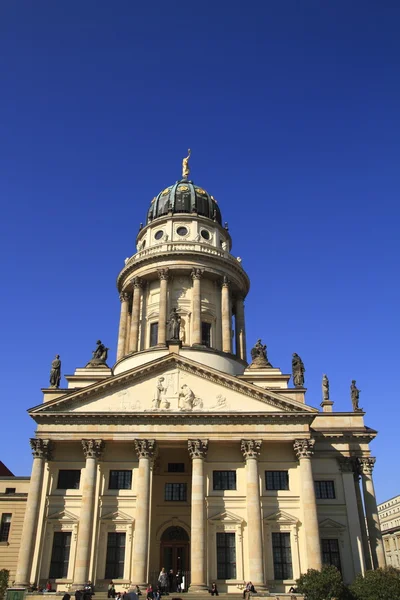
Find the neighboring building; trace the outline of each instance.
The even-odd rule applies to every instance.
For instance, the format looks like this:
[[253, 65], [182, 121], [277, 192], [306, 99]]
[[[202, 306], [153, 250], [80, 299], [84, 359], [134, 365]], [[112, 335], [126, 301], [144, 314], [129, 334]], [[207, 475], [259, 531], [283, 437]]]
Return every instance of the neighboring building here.
[[6, 569], [10, 571], [9, 580], [10, 583], [14, 581], [15, 577], [23, 524], [28, 494], [30, 479], [29, 477], [15, 477], [11, 472], [4, 464], [0, 462], [0, 569]]
[[397, 496], [378, 505], [378, 514], [381, 528], [386, 559], [387, 564], [400, 569], [400, 495]]
[[[247, 364], [244, 300], [249, 290], [249, 279], [240, 261], [230, 253], [232, 240], [215, 199], [188, 179], [186, 158], [182, 180], [162, 191], [150, 204], [146, 225], [137, 234], [137, 252], [126, 260], [117, 281], [121, 307], [116, 364], [110, 369], [106, 364], [107, 350], [99, 341], [92, 361], [68, 377], [68, 389], [45, 388], [43, 402], [28, 411], [37, 424], [36, 436], [31, 442], [33, 453], [32, 479], [15, 584], [43, 583], [50, 577], [58, 591], [81, 586], [90, 578], [101, 591], [112, 578], [119, 589], [156, 580], [161, 567], [183, 571], [191, 591], [205, 590], [216, 580], [221, 591], [236, 592], [250, 579], [259, 590], [287, 591], [301, 572], [328, 562], [339, 566], [347, 583], [371, 564], [358, 475], [361, 468], [373, 566], [385, 564], [372, 479], [373, 459], [368, 446], [377, 433], [364, 424], [364, 412], [333, 412], [327, 387], [321, 411], [308, 405], [300, 367], [296, 367], [296, 387], [288, 387], [290, 377], [268, 363], [265, 347], [259, 341], [252, 350], [252, 364]], [[260, 317], [267, 314], [264, 297], [260, 302]], [[255, 218], [244, 206], [243, 220]], [[51, 378], [57, 387], [57, 360]]]

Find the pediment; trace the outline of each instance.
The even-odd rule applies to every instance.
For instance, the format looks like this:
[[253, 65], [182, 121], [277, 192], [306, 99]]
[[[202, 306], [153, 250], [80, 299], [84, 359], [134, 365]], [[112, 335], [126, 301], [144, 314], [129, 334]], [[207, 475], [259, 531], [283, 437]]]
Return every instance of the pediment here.
[[108, 521], [124, 523], [133, 523], [134, 519], [129, 515], [121, 511], [117, 510], [106, 514], [101, 517], [102, 522], [103, 521]]
[[322, 521], [319, 522], [319, 528], [321, 529], [329, 530], [342, 531], [346, 529], [347, 528], [343, 525], [331, 519], [327, 518]]
[[34, 419], [49, 414], [100, 415], [121, 414], [148, 414], [223, 413], [227, 414], [252, 413], [317, 413], [317, 410], [292, 399], [288, 399], [281, 393], [263, 388], [176, 354], [170, 354], [149, 363], [83, 388], [71, 391], [63, 396], [33, 408], [29, 412]]
[[77, 522], [78, 520], [78, 516], [66, 510], [62, 510], [54, 513], [48, 516], [48, 520], [52, 520], [60, 522]]
[[242, 524], [245, 521], [241, 517], [229, 511], [224, 511], [222, 512], [209, 518], [209, 522], [230, 523]]
[[285, 524], [297, 524], [300, 522], [297, 518], [290, 514], [283, 511], [277, 511], [265, 517], [264, 516], [264, 521], [267, 522]]

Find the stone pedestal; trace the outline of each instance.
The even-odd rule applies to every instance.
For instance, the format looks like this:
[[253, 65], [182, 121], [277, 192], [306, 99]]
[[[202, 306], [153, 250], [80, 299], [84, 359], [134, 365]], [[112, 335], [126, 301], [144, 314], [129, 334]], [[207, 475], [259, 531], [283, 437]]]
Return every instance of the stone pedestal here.
[[192, 488], [191, 511], [191, 579], [190, 592], [203, 592], [207, 590], [206, 561], [205, 551], [206, 545], [206, 536], [205, 499], [204, 462], [208, 449], [208, 440], [188, 440], [188, 449], [192, 462]]

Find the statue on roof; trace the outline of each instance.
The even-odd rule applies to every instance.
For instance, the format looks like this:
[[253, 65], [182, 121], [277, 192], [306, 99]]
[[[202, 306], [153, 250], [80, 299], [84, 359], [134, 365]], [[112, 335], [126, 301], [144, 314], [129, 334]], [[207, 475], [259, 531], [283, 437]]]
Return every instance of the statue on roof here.
[[295, 387], [303, 387], [305, 379], [304, 377], [305, 369], [303, 361], [297, 353], [293, 353], [292, 362], [292, 375], [293, 383]]
[[326, 374], [324, 374], [322, 380], [322, 389], [323, 401], [329, 401], [329, 380]]
[[50, 379], [50, 387], [53, 388], [59, 388], [61, 377], [61, 363], [60, 356], [57, 354], [51, 364]]
[[252, 361], [250, 368], [259, 368], [272, 367], [271, 363], [268, 361], [267, 354], [267, 346], [262, 344], [261, 339], [258, 339], [251, 351], [251, 355]]
[[101, 365], [107, 366], [106, 363], [107, 358], [109, 349], [104, 346], [100, 340], [97, 340], [96, 345], [97, 343], [97, 348], [93, 352], [93, 357], [85, 367], [93, 367]]
[[360, 391], [356, 386], [356, 380], [352, 380], [351, 386], [350, 387], [351, 395], [351, 399], [353, 410], [353, 412], [361, 412], [364, 410], [363, 409], [359, 407], [359, 397]]
[[189, 159], [191, 155], [191, 151], [192, 150], [188, 149], [188, 156], [183, 159], [182, 164], [182, 179], [188, 179], [190, 171], [189, 164]]

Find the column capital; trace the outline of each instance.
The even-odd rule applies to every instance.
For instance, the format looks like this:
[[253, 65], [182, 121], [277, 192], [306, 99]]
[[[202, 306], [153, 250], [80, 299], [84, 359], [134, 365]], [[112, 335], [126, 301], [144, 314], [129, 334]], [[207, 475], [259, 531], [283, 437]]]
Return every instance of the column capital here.
[[354, 458], [350, 457], [339, 457], [338, 462], [339, 468], [342, 473], [350, 473], [354, 474], [356, 472], [357, 468]]
[[119, 294], [119, 298], [122, 304], [122, 302], [127, 302], [129, 299], [129, 293], [125, 291], [123, 291]]
[[371, 475], [373, 470], [376, 459], [375, 457], [366, 457], [362, 458], [357, 458], [358, 465], [362, 474], [367, 475]]
[[157, 269], [159, 279], [162, 280], [168, 280], [169, 274], [169, 269], [167, 268]]
[[52, 449], [53, 445], [51, 440], [42, 439], [38, 438], [31, 438], [30, 441], [30, 445], [32, 450], [32, 454], [34, 458], [39, 458], [49, 460], [51, 459]]
[[103, 452], [105, 447], [105, 441], [98, 439], [82, 439], [82, 445], [83, 451], [86, 459], [89, 458], [101, 458]]
[[253, 458], [258, 459], [260, 455], [262, 442], [261, 440], [256, 440], [252, 439], [248, 440], [242, 439], [241, 442], [241, 451], [245, 459]]
[[308, 458], [310, 459], [314, 452], [315, 439], [296, 439], [293, 444], [294, 450], [296, 454], [297, 459]]
[[202, 276], [204, 272], [204, 269], [197, 268], [193, 268], [191, 272], [191, 276], [193, 280], [197, 279], [197, 280], [201, 279]]
[[188, 440], [188, 451], [191, 459], [197, 458], [201, 458], [205, 459], [207, 455], [208, 449], [208, 440], [195, 439], [193, 440]]
[[133, 287], [134, 289], [138, 289], [142, 288], [143, 283], [142, 281], [139, 277], [135, 277], [133, 280]]
[[142, 458], [146, 458], [153, 459], [155, 455], [156, 449], [156, 441], [153, 439], [135, 439], [134, 442], [135, 450], [139, 459]]

